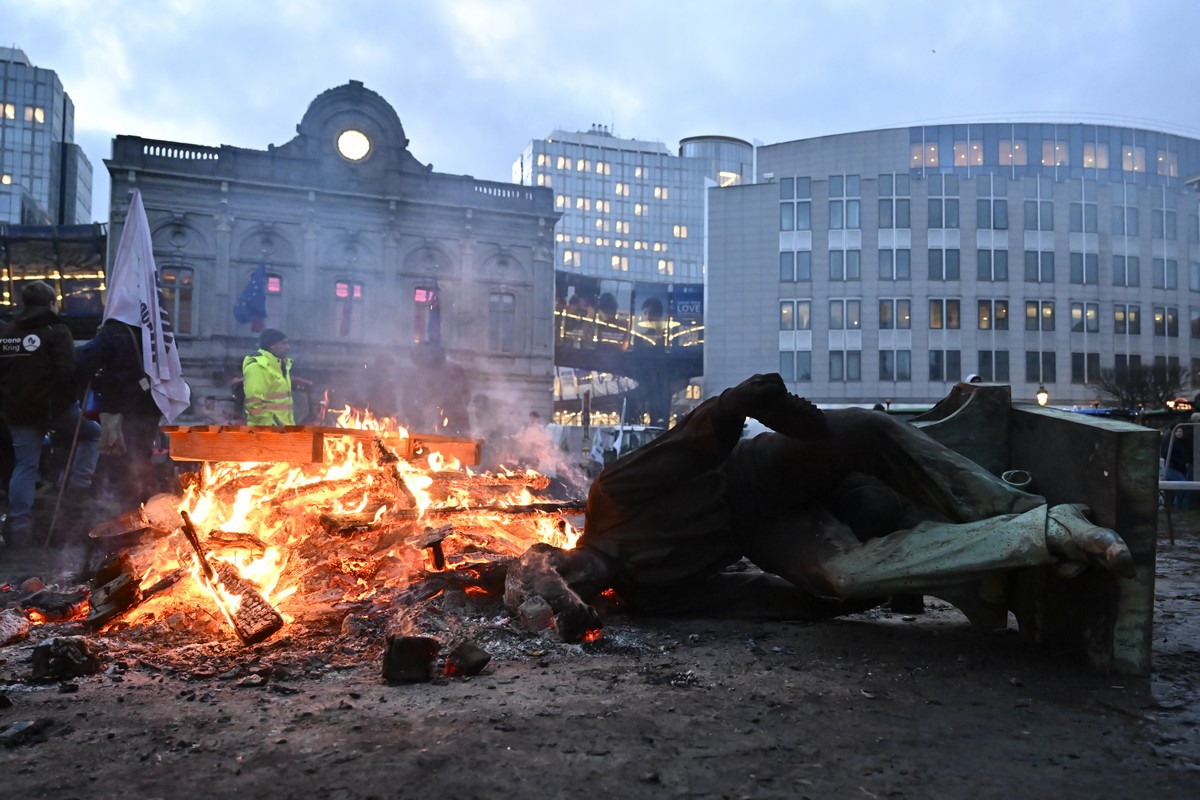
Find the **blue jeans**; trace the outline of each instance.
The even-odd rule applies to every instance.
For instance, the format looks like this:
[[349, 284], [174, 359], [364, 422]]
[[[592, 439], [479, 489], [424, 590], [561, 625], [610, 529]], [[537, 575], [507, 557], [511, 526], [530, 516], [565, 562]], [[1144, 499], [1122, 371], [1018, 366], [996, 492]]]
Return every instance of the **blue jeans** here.
[[98, 457], [99, 424], [92, 420], [81, 417], [80, 405], [76, 403], [63, 411], [46, 426], [34, 426], [10, 425], [15, 463], [9, 486], [9, 525], [14, 532], [23, 533], [32, 530], [32, 511], [41, 453], [45, 435], [52, 431], [58, 439], [70, 440], [79, 424], [79, 435], [67, 485], [75, 489], [91, 487]]

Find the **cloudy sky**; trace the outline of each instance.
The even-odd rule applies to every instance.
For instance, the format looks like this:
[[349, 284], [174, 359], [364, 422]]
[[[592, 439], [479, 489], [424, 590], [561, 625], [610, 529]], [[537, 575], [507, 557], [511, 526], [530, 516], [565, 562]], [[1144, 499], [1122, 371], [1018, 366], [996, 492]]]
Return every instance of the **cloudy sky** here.
[[1194, 53], [1200, 6], [1195, 0], [1006, 0], [1002, 2], [927, 2], [923, 0], [738, 0], [556, 2], [552, 0], [122, 0], [0, 0], [0, 44], [22, 48], [34, 65], [56, 70], [76, 107], [76, 137], [96, 169], [94, 218], [107, 220], [109, 182], [103, 164], [116, 134], [260, 149], [290, 140], [310, 101], [321, 92], [355, 78], [382, 95], [398, 112], [415, 156], [438, 171], [508, 181], [513, 161], [528, 141], [556, 129], [581, 130], [600, 122], [619, 136], [662, 141], [674, 150], [683, 136], [721, 134], [770, 143], [838, 132], [929, 122], [977, 120], [1115, 121], [1200, 136], [1200, 60]]

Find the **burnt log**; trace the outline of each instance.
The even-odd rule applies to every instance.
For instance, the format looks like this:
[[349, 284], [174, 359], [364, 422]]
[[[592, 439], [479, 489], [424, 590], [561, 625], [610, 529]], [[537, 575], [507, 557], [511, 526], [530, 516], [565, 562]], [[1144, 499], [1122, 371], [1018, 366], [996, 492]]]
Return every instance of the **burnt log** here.
[[[590, 632], [603, 627], [599, 616], [566, 581], [561, 571], [568, 568], [566, 551], [544, 544], [536, 544], [510, 566], [506, 576], [504, 604], [512, 613], [520, 615], [522, 607], [532, 598], [540, 598], [546, 602], [554, 613], [554, 624], [564, 642], [580, 642]], [[542, 626], [542, 616], [531, 606], [526, 613], [530, 626]]]
[[389, 683], [408, 683], [429, 681], [433, 678], [436, 662], [441, 649], [441, 644], [436, 638], [425, 636], [400, 635], [387, 637], [383, 659], [382, 678]]
[[98, 569], [92, 583], [93, 588], [89, 598], [89, 612], [84, 623], [93, 629], [99, 629], [126, 611], [141, 602], [140, 578], [129, 555], [124, 552], [108, 556]]
[[34, 679], [64, 679], [97, 674], [100, 670], [100, 663], [98, 657], [87, 640], [82, 637], [55, 637], [37, 645], [31, 654], [32, 674]]
[[190, 518], [186, 512], [181, 512], [182, 530], [193, 549], [198, 560], [203, 578], [218, 593], [222, 591], [237, 598], [237, 608], [226, 608], [224, 597], [217, 597], [217, 603], [231, 624], [242, 643], [247, 646], [263, 641], [281, 628], [283, 623], [282, 617], [262, 596], [257, 589], [243, 579], [234, 565], [224, 561], [210, 562]]
[[227, 615], [238, 637], [244, 645], [252, 645], [265, 640], [283, 627], [283, 617], [262, 596], [257, 589], [242, 578], [235, 567], [228, 562], [217, 560], [213, 566], [219, 586], [229, 593], [239, 598], [237, 609], [227, 610]]
[[492, 656], [468, 638], [459, 642], [451, 651], [447, 657], [444, 671], [447, 676], [460, 677], [469, 677], [478, 675], [490, 662]]

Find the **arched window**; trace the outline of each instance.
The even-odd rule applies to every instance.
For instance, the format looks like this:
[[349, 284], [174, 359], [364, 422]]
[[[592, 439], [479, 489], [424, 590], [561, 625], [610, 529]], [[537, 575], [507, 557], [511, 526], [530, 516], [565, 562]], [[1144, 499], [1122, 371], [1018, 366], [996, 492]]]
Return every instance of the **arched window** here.
[[494, 292], [489, 294], [488, 318], [488, 348], [490, 352], [509, 353], [514, 353], [516, 349], [515, 340], [515, 297], [512, 293]]
[[414, 343], [441, 343], [440, 312], [440, 294], [435, 282], [432, 286], [419, 286], [415, 288], [413, 296]]
[[336, 337], [341, 338], [357, 339], [361, 337], [363, 321], [362, 303], [363, 299], [363, 287], [361, 283], [349, 280], [337, 280], [335, 284], [335, 301]]
[[194, 282], [194, 272], [191, 268], [181, 267], [163, 267], [161, 271], [161, 284], [162, 300], [173, 324], [176, 335], [196, 335], [193, 300]]

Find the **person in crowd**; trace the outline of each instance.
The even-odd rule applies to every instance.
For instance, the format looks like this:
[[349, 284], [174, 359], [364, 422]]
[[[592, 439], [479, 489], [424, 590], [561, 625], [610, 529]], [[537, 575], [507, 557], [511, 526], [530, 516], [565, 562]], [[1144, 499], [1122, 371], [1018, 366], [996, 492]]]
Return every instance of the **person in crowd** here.
[[[1182, 481], [1191, 480], [1194, 457], [1194, 428], [1189, 425], [1179, 425], [1167, 431], [1161, 441], [1161, 456], [1164, 460], [1164, 468], [1165, 478], [1169, 480]], [[1172, 503], [1173, 510], [1183, 510], [1190, 507], [1191, 503], [1190, 493], [1182, 492], [1168, 492], [1164, 500]], [[1192, 414], [1189, 422], [1200, 422], [1200, 414]]]
[[155, 441], [159, 431], [161, 412], [152, 395], [150, 381], [144, 370], [142, 328], [110, 317], [103, 324], [92, 339], [78, 349], [76, 361], [77, 379], [81, 385], [89, 385], [97, 396], [101, 427], [99, 485], [123, 510], [133, 509], [161, 489], [152, 460]]
[[22, 307], [13, 320], [0, 329], [0, 410], [7, 419], [13, 444], [14, 464], [9, 486], [8, 541], [31, 544], [34, 531], [34, 502], [43, 445], [47, 433], [70, 454], [70, 469], [61, 495], [66, 503], [68, 536], [79, 531], [78, 516], [87, 506], [97, 462], [100, 425], [82, 416], [74, 370], [75, 348], [71, 332], [59, 317], [56, 289], [43, 281], [27, 283], [21, 290]]
[[245, 412], [248, 425], [278, 426], [295, 425], [292, 390], [292, 359], [287, 357], [290, 347], [287, 335], [278, 329], [266, 328], [260, 335], [259, 349], [256, 354], [244, 357], [243, 366], [243, 382], [245, 398]]
[[[721, 571], [744, 556], [770, 575], [753, 577], [759, 591], [768, 590], [774, 608], [796, 618], [820, 618], [861, 610], [899, 594], [932, 594], [954, 603], [977, 625], [1003, 626], [1007, 611], [1004, 576], [1021, 567], [1063, 564], [1072, 570], [1092, 564], [1124, 578], [1133, 576], [1132, 553], [1116, 533], [1091, 523], [1078, 505], [1049, 506], [1043, 498], [1020, 491], [906, 423], [884, 414], [858, 408], [824, 412], [788, 391], [779, 375], [757, 375], [698, 406], [669, 432], [604, 469], [589, 489], [583, 534], [572, 551], [536, 544], [509, 573], [505, 599], [511, 608], [532, 594], [544, 597], [556, 611], [585, 618], [570, 631], [581, 636], [590, 624], [585, 601], [613, 587], [631, 610], [666, 614], [720, 598], [727, 611], [747, 598], [746, 578]], [[740, 438], [748, 416], [773, 430], [750, 439]], [[570, 592], [545, 581], [557, 572]]]

